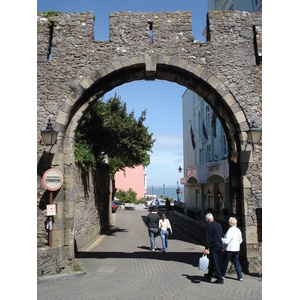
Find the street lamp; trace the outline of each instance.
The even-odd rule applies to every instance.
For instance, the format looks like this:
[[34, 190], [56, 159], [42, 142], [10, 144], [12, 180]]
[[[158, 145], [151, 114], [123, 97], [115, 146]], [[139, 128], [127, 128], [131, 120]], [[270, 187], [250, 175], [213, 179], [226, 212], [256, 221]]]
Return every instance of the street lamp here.
[[179, 173], [183, 172], [182, 171], [182, 169], [180, 165], [178, 169]]
[[262, 133], [262, 129], [258, 127], [255, 121], [254, 122], [253, 120], [252, 125], [247, 133], [248, 134], [248, 138], [250, 142], [252, 145], [260, 143], [260, 141]]
[[[41, 133], [43, 141], [45, 145], [49, 145], [51, 146], [50, 151], [56, 142], [57, 138], [58, 132], [53, 129], [51, 121], [49, 117], [46, 129], [42, 130]], [[51, 249], [52, 245], [52, 225], [53, 219], [52, 214], [50, 217], [49, 215], [48, 228], [49, 232], [48, 239], [49, 246]], [[52, 205], [53, 201], [53, 194], [52, 190], [49, 190], [49, 205]]]
[[52, 124], [49, 117], [46, 129], [42, 130], [41, 133], [43, 140], [43, 141], [45, 145], [49, 145], [53, 146], [56, 142], [57, 136], [58, 134], [59, 133], [52, 128]]

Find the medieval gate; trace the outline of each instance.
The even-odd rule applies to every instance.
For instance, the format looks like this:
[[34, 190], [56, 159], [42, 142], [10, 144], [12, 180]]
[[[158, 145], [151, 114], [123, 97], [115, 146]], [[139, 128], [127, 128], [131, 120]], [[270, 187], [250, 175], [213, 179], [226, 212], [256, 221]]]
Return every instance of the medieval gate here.
[[[135, 13], [127, 12], [110, 14], [110, 34], [109, 41], [94, 41], [94, 18], [93, 13], [46, 15], [38, 15], [37, 22], [38, 35], [37, 56], [37, 121], [37, 140], [38, 164], [49, 150], [41, 142], [40, 131], [44, 129], [50, 115], [55, 130], [59, 132], [57, 143], [49, 155], [51, 159], [51, 166], [59, 169], [64, 176], [64, 186], [53, 198], [58, 210], [53, 228], [52, 248], [49, 248], [46, 242], [38, 241], [38, 272], [43, 273], [41, 260], [52, 261], [45, 273], [52, 273], [72, 263], [75, 257], [74, 250], [74, 202], [76, 196], [74, 192], [74, 149], [76, 129], [83, 115], [94, 101], [116, 86], [136, 80], [151, 80], [160, 79], [178, 83], [197, 93], [213, 108], [221, 122], [227, 137], [229, 152], [228, 160], [230, 169], [231, 195], [236, 203], [236, 210], [240, 217], [245, 246], [243, 252], [248, 264], [248, 271], [252, 272], [261, 267], [261, 221], [262, 193], [261, 174], [262, 156], [261, 145], [253, 145], [247, 143], [247, 132], [253, 120], [261, 127], [262, 100], [261, 95], [261, 14], [233, 11], [220, 12], [210, 11], [207, 16], [207, 42], [195, 41], [192, 34], [191, 12], [164, 13]], [[38, 231], [47, 233], [44, 224], [46, 218], [39, 206], [37, 211]], [[38, 171], [38, 206], [45, 191], [42, 184], [41, 170]], [[154, 40], [150, 40], [149, 20], [153, 21], [152, 32]]]

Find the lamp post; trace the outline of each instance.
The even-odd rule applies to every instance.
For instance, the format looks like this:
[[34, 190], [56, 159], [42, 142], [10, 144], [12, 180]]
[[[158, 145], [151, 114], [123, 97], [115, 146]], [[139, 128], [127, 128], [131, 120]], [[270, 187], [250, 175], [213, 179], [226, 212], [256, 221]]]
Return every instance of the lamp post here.
[[258, 127], [255, 121], [255, 119], [252, 123], [251, 127], [250, 127], [249, 131], [247, 131], [248, 138], [253, 147], [254, 147], [254, 144], [256, 144], [260, 143], [260, 141], [262, 134], [262, 129]]
[[[50, 118], [51, 117], [49, 117], [46, 129], [42, 130], [41, 133], [43, 140], [44, 144], [48, 146], [50, 145], [51, 146], [50, 151], [56, 142], [58, 133], [57, 131], [53, 130], [52, 124]], [[48, 227], [49, 232], [48, 241], [49, 247], [52, 247], [52, 216], [49, 216]], [[53, 199], [53, 194], [52, 190], [49, 190], [49, 205], [52, 205]]]
[[211, 193], [209, 189], [208, 189], [207, 193], [208, 199], [208, 208], [210, 208], [210, 207]]
[[[179, 181], [177, 181], [177, 191], [176, 189], [177, 195], [177, 202], [179, 206], [180, 200], [180, 192]], [[180, 165], [178, 169], [179, 173], [183, 172], [182, 171], [182, 169]]]

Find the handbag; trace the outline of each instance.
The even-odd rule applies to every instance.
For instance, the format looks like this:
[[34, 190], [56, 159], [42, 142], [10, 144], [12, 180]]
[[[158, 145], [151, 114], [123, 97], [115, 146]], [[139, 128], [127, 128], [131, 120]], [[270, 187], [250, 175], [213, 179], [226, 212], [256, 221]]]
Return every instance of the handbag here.
[[205, 256], [203, 253], [202, 257], [199, 258], [199, 268], [200, 272], [203, 272], [208, 268], [209, 264], [209, 260], [206, 254]]

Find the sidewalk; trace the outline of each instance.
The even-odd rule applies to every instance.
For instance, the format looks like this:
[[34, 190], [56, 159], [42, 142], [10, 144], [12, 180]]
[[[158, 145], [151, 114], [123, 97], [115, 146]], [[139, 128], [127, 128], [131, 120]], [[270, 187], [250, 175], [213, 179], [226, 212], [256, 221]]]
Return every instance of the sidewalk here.
[[174, 225], [178, 227], [198, 240], [200, 245], [205, 246], [206, 234], [206, 222], [203, 220], [195, 220], [174, 210], [172, 210], [167, 216], [171, 223], [171, 225]]

